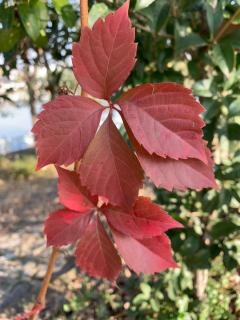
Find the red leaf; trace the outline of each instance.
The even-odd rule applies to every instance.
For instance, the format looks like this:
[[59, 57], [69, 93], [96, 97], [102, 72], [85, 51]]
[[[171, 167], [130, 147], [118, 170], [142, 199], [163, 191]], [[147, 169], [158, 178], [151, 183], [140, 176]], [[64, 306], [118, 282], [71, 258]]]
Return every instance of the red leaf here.
[[152, 203], [150, 199], [145, 197], [139, 197], [136, 202], [132, 210], [128, 212], [124, 211], [119, 208], [115, 208], [111, 206], [107, 206], [103, 207], [102, 211], [106, 216], [109, 224], [115, 229], [122, 233], [135, 238], [140, 239], [156, 236], [160, 235], [169, 229], [182, 227], [182, 225], [169, 216], [158, 204]]
[[137, 197], [139, 189], [142, 183], [142, 171], [138, 162], [134, 154], [129, 149], [121, 137], [110, 116], [109, 116], [100, 129], [88, 148], [83, 158], [80, 168], [80, 175], [83, 186], [84, 185], [90, 190], [92, 194], [106, 197], [111, 204], [119, 206], [123, 208], [130, 208]]
[[135, 63], [135, 57], [137, 45], [134, 43], [135, 33], [133, 28], [131, 28], [131, 23], [128, 17], [128, 11], [129, 3], [128, 1], [114, 13], [110, 13], [106, 18], [104, 23], [103, 19], [98, 19], [94, 25], [92, 30], [87, 27], [83, 29], [80, 41], [80, 43], [73, 43], [73, 70], [76, 77], [83, 90], [98, 98], [108, 99], [123, 83], [126, 79], [131, 71]]
[[48, 164], [68, 165], [80, 159], [95, 134], [98, 127], [103, 108], [97, 103], [89, 98], [76, 96], [59, 96], [59, 97], [45, 105], [44, 109], [38, 116], [38, 120], [31, 131], [36, 135], [36, 143], [38, 158], [37, 170]]
[[155, 153], [165, 158], [167, 156], [174, 159], [185, 159], [190, 157], [199, 159], [207, 163], [204, 144], [202, 138], [202, 128], [204, 124], [203, 120], [199, 117], [199, 113], [203, 111], [203, 108], [190, 93], [190, 90], [183, 87], [183, 86], [172, 83], [164, 83], [162, 84], [153, 85], [148, 84], [132, 89], [117, 101], [120, 105], [125, 119], [137, 140], [150, 154]]
[[91, 210], [85, 213], [80, 213], [66, 209], [62, 209], [51, 213], [45, 222], [45, 226], [44, 231], [47, 237], [47, 245], [49, 246], [53, 245], [59, 247], [64, 245], [73, 244], [83, 235], [86, 228], [92, 216]]
[[213, 162], [209, 150], [206, 151], [208, 162], [206, 166], [202, 161], [195, 159], [182, 159], [176, 160], [168, 158], [164, 158], [154, 155], [150, 155], [142, 149], [138, 148], [137, 151], [138, 158], [142, 167], [146, 173], [146, 174], [154, 183], [158, 187], [162, 187], [170, 191], [174, 189], [182, 190], [186, 190], [188, 188], [194, 189], [211, 188], [217, 188], [213, 172]]
[[127, 265], [134, 271], [138, 273], [152, 274], [156, 272], [160, 272], [168, 268], [175, 268], [178, 266], [175, 262], [172, 257], [170, 241], [167, 236], [163, 234], [157, 237], [140, 240], [124, 235], [115, 230], [112, 230], [115, 241], [119, 252], [122, 257]]
[[76, 262], [79, 267], [90, 275], [95, 277], [106, 278], [110, 280], [115, 280], [121, 270], [121, 262], [120, 258], [117, 253], [103, 226], [98, 217], [97, 216], [97, 221], [93, 221], [89, 226], [86, 231], [84, 235], [79, 242], [76, 251]]
[[75, 172], [64, 169], [60, 167], [56, 167], [58, 174], [59, 178], [58, 183], [58, 190], [60, 202], [65, 206], [72, 210], [80, 212], [84, 212], [88, 211], [92, 209], [96, 206], [98, 200], [97, 197], [93, 198], [89, 193], [86, 188], [81, 185], [80, 179], [79, 175]]

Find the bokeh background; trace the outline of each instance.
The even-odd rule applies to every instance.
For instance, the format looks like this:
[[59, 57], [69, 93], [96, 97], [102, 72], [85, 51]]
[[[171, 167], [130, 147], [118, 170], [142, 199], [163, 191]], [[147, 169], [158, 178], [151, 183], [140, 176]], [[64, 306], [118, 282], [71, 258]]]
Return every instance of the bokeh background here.
[[[47, 299], [47, 309], [41, 313], [41, 319], [99, 319], [220, 320], [240, 320], [240, 269], [239, 265], [240, 239], [239, 235], [240, 225], [239, 209], [240, 197], [240, 0], [130, 0], [130, 17], [135, 28], [138, 47], [137, 63], [123, 90], [141, 83], [171, 81], [183, 84], [190, 88], [206, 109], [203, 115], [206, 122], [204, 133], [215, 159], [215, 173], [219, 186], [219, 190], [211, 190], [180, 192], [170, 192], [154, 188], [147, 180], [142, 193], [148, 195], [161, 205], [175, 218], [182, 222], [186, 229], [169, 231], [175, 256], [181, 268], [150, 276], [137, 276], [126, 268], [116, 284], [90, 278], [75, 268], [71, 254], [71, 248], [66, 248], [58, 261]], [[71, 69], [71, 49], [73, 41], [78, 41], [80, 32], [79, 2], [67, 0], [25, 0], [0, 1], [0, 202], [0, 319], [9, 319], [31, 308], [45, 271], [49, 253], [46, 248], [42, 230], [43, 222], [50, 211], [59, 206], [56, 190], [56, 174], [51, 166], [39, 172], [34, 171], [35, 164], [34, 141], [29, 130], [43, 104], [65, 90], [79, 91]], [[121, 0], [90, 1], [89, 25], [93, 25], [97, 18], [102, 17], [121, 5]]]

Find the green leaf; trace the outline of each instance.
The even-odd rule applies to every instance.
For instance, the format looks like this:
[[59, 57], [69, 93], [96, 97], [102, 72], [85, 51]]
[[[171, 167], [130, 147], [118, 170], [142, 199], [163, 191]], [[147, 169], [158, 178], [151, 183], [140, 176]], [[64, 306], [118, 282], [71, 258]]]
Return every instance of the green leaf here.
[[205, 99], [203, 103], [203, 104], [206, 109], [206, 110], [203, 115], [205, 120], [208, 121], [215, 117], [219, 112], [220, 110], [220, 104], [217, 100], [209, 99]]
[[189, 268], [194, 269], [208, 269], [211, 267], [210, 262], [210, 258], [211, 256], [209, 248], [203, 248], [198, 251], [199, 252], [194, 253], [194, 255], [187, 257], [186, 262]]
[[169, 3], [165, 0], [157, 0], [152, 3], [146, 8], [142, 10], [141, 9], [141, 14], [148, 18], [149, 22], [147, 23], [153, 31], [158, 32], [163, 26], [167, 20], [169, 12]]
[[202, 208], [203, 212], [212, 213], [217, 207], [218, 209], [219, 199], [219, 193], [217, 193], [211, 198], [209, 198], [209, 193], [206, 193], [202, 200]]
[[4, 3], [3, 3], [1, 4], [0, 5], [0, 19], [3, 29], [6, 29], [11, 27], [14, 17], [14, 7], [12, 6], [6, 7]]
[[238, 162], [239, 163], [235, 163], [228, 168], [231, 169], [226, 171], [228, 172], [224, 173], [221, 173], [221, 177], [219, 177], [223, 180], [235, 180], [240, 179], [240, 163]]
[[221, 221], [217, 223], [214, 225], [213, 226], [210, 233], [213, 239], [217, 239], [226, 237], [235, 232], [240, 230], [240, 226], [236, 225], [236, 224], [229, 220], [227, 221]]
[[205, 2], [205, 7], [207, 15], [207, 19], [209, 30], [210, 30], [211, 38], [213, 38], [213, 36], [216, 32], [220, 26], [223, 21], [223, 17], [222, 2], [220, 1], [216, 1], [217, 4], [215, 8], [211, 5], [209, 3]]
[[226, 269], [230, 271], [231, 270], [237, 267], [238, 265], [238, 261], [231, 256], [229, 252], [229, 249], [225, 247], [224, 249], [223, 262]]
[[73, 7], [69, 1], [70, 0], [53, 0], [53, 4], [56, 11], [59, 14], [63, 20], [66, 26], [71, 28], [75, 26], [77, 18], [76, 12], [75, 12]]
[[231, 44], [231, 46], [235, 49], [239, 49], [240, 47], [240, 30], [235, 30], [229, 34], [226, 35], [221, 41], [222, 44]]
[[33, 41], [37, 41], [37, 40], [41, 35], [43, 33], [46, 26], [48, 22], [48, 14], [47, 7], [45, 2], [40, 0], [31, 0], [28, 2], [20, 3], [18, 7], [21, 20], [23, 24], [27, 34], [31, 37]]
[[186, 50], [186, 49], [198, 47], [205, 46], [206, 44], [205, 40], [198, 34], [192, 32], [183, 37], [176, 36], [176, 53], [178, 54], [181, 52]]
[[143, 9], [147, 7], [155, 1], [156, 0], [137, 0], [137, 1], [136, 5], [135, 10], [139, 10]]
[[218, 66], [224, 75], [228, 78], [230, 78], [229, 77], [234, 65], [234, 52], [231, 44], [225, 44], [218, 44], [214, 45], [212, 55], [212, 60], [214, 64]]
[[170, 7], [171, 8], [169, 3], [165, 3], [160, 9], [160, 11], [157, 18], [156, 25], [156, 32], [159, 32], [161, 29], [165, 24], [169, 16], [170, 11]]
[[15, 47], [15, 46], [21, 38], [23, 33], [21, 28], [19, 24], [18, 26], [14, 26], [11, 28], [5, 29], [1, 29], [0, 32], [0, 52], [7, 52]]
[[193, 91], [195, 95], [205, 97], [211, 97], [211, 98], [216, 94], [217, 90], [216, 86], [212, 79], [202, 79], [204, 80], [197, 81], [193, 86]]
[[109, 10], [106, 4], [102, 3], [97, 3], [92, 6], [90, 11], [89, 12], [89, 26], [92, 27], [97, 20], [97, 19], [101, 18], [105, 18], [106, 16], [109, 12]]
[[231, 123], [229, 124], [228, 125], [228, 136], [229, 140], [240, 140], [240, 125], [236, 123]]
[[71, 4], [69, 4], [67, 5], [62, 7], [61, 12], [61, 14], [62, 18], [65, 23], [67, 27], [74, 27], [76, 23], [77, 19], [77, 16]]
[[240, 116], [240, 96], [238, 97], [237, 98], [237, 99], [232, 102], [229, 106], [229, 117]]
[[240, 195], [235, 189], [231, 189], [231, 193], [234, 198], [240, 203]]
[[141, 283], [140, 286], [141, 290], [144, 295], [145, 300], [148, 300], [150, 298], [151, 292], [151, 287], [146, 283]]
[[199, 248], [201, 243], [200, 238], [199, 236], [195, 235], [191, 235], [185, 239], [180, 249], [181, 254], [185, 256], [188, 256], [194, 254]]

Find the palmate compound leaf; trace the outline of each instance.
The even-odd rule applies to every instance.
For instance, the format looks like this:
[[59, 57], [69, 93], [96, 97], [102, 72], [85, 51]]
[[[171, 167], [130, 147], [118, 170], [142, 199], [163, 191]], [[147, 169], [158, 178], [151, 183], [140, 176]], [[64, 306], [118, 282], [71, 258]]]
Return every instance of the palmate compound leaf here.
[[82, 186], [80, 181], [79, 174], [73, 171], [70, 171], [56, 166], [59, 178], [58, 181], [58, 189], [59, 199], [62, 204], [68, 208], [72, 210], [80, 212], [84, 212], [88, 211], [92, 209], [96, 206], [98, 200], [97, 197], [91, 197], [91, 196], [85, 187]]
[[38, 116], [38, 120], [31, 131], [36, 135], [36, 146], [38, 159], [37, 170], [49, 164], [63, 165], [68, 165], [80, 159], [95, 134], [98, 127], [103, 107], [96, 102], [86, 97], [74, 96], [59, 96], [54, 100], [46, 104], [43, 111]]
[[191, 94], [191, 91], [178, 84], [172, 83], [162, 83], [160, 84], [146, 84], [132, 89], [124, 94], [117, 102], [121, 107], [124, 118], [131, 130], [137, 141], [151, 154], [155, 153], [162, 157], [169, 157], [175, 159], [180, 159], [195, 158], [207, 163], [208, 161], [205, 150], [205, 145], [202, 139], [202, 128], [204, 124], [203, 120], [198, 115], [205, 109], [195, 99]]
[[206, 146], [206, 152], [208, 163], [206, 164], [199, 160], [193, 158], [176, 160], [168, 158], [163, 158], [156, 155], [151, 155], [147, 153], [144, 149], [139, 146], [136, 150], [139, 161], [147, 176], [152, 180], [156, 187], [160, 187], [164, 188], [169, 191], [171, 191], [174, 189], [183, 191], [189, 189], [187, 188], [198, 190], [205, 188], [218, 188], [214, 177], [213, 170], [213, 163], [210, 152]]
[[89, 146], [82, 160], [80, 167], [80, 177], [83, 185], [87, 187], [93, 195], [97, 195], [102, 196], [108, 199], [109, 203], [127, 209], [131, 208], [137, 197], [139, 189], [142, 184], [143, 174], [140, 166], [134, 154], [125, 143], [109, 115], [108, 117], [99, 130]]
[[135, 31], [131, 26], [131, 22], [128, 17], [128, 11], [129, 3], [128, 1], [114, 13], [110, 13], [106, 18], [104, 23], [103, 19], [98, 19], [94, 25], [92, 30], [86, 26], [82, 31], [80, 43], [73, 43], [73, 70], [76, 77], [83, 90], [98, 98], [107, 99], [121, 86], [128, 76], [134, 65], [137, 45], [134, 43]]
[[178, 228], [182, 227], [182, 225], [169, 216], [158, 204], [152, 203], [150, 199], [146, 197], [138, 197], [134, 205], [132, 210], [128, 211], [118, 208], [111, 206], [104, 206], [101, 210], [105, 215], [110, 226], [120, 232], [124, 234], [135, 238], [140, 239], [157, 236], [162, 234], [166, 231], [173, 228]]
[[113, 237], [115, 241], [118, 250], [121, 256], [125, 262], [129, 267], [131, 269], [137, 273], [153, 274], [154, 273], [163, 271], [168, 268], [176, 268], [177, 266], [176, 262], [173, 259], [171, 250], [171, 246], [169, 238], [164, 234], [157, 237], [142, 239], [137, 239], [123, 234], [112, 228]]
[[121, 270], [121, 260], [117, 252], [98, 217], [96, 217], [96, 220], [92, 221], [88, 227], [84, 235], [79, 242], [75, 253], [76, 259], [76, 263], [80, 268], [81, 270], [86, 272], [90, 275], [95, 277], [106, 278], [112, 281], [116, 279], [118, 275]]
[[85, 231], [89, 223], [92, 216], [92, 211], [88, 211], [84, 213], [80, 213], [64, 208], [66, 209], [61, 209], [54, 212], [50, 214], [46, 221], [45, 220], [44, 232], [47, 238], [47, 245], [50, 246], [52, 245], [58, 247], [65, 245], [72, 244], [76, 243], [77, 240], [81, 238]]

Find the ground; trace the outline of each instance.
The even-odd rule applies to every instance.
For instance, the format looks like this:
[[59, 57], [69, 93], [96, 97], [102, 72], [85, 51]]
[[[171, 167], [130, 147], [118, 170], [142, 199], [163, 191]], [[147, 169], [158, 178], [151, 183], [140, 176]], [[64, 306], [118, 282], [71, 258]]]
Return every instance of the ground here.
[[[20, 181], [16, 180], [5, 181], [1, 180], [0, 191], [0, 221], [1, 225], [0, 240], [0, 320], [7, 319], [19, 313], [26, 311], [28, 307], [31, 308], [31, 304], [35, 298], [45, 271], [48, 259], [50, 253], [50, 249], [46, 249], [46, 245], [43, 233], [43, 222], [49, 212], [59, 206], [56, 191], [56, 178], [34, 178], [27, 180]], [[56, 293], [53, 287], [50, 292], [52, 308], [54, 307], [54, 300], [62, 305], [64, 301], [64, 293], [66, 285], [62, 279], [58, 285]], [[61, 267], [68, 268], [68, 255], [58, 260], [57, 270], [61, 269]]]

